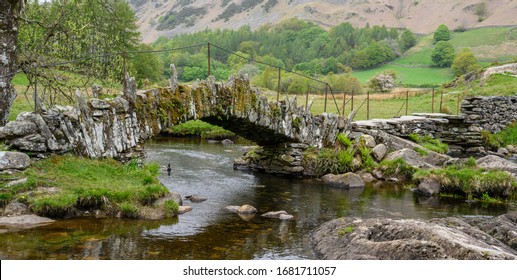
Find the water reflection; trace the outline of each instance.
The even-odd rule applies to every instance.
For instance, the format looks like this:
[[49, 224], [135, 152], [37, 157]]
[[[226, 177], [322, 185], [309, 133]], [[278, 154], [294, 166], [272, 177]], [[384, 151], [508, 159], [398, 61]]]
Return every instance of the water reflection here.
[[[154, 161], [165, 167], [170, 162], [173, 169], [170, 177], [164, 172], [160, 179], [170, 190], [179, 192], [182, 196], [194, 194], [206, 196], [208, 200], [199, 204], [185, 201], [185, 205], [192, 205], [194, 210], [177, 218], [158, 222], [110, 219], [74, 219], [62, 221], [43, 227], [0, 234], [0, 258], [21, 259], [309, 259], [314, 257], [309, 247], [308, 235], [320, 223], [342, 216], [405, 218], [418, 218], [425, 219], [455, 215], [496, 215], [516, 210], [516, 206], [495, 206], [485, 207], [478, 203], [468, 203], [449, 198], [426, 198], [418, 197], [400, 185], [387, 184], [378, 186], [369, 185], [362, 189], [346, 190], [326, 187], [318, 180], [308, 179], [304, 180], [283, 178], [260, 174], [251, 174], [232, 170], [233, 159], [241, 154], [240, 146], [224, 147], [219, 144], [208, 144], [193, 140], [186, 141], [166, 140], [146, 144], [147, 160]], [[243, 220], [237, 215], [226, 210], [224, 206], [250, 204], [258, 209], [259, 214], [249, 220]], [[293, 221], [282, 221], [259, 217], [262, 212], [284, 210], [296, 217]]]

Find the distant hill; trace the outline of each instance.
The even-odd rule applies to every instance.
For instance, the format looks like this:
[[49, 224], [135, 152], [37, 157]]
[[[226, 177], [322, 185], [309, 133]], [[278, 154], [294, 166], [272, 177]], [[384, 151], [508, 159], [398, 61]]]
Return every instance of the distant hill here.
[[257, 28], [266, 24], [275, 24], [289, 18], [295, 17], [313, 22], [324, 27], [329, 28], [342, 22], [347, 21], [358, 27], [363, 27], [367, 24], [374, 25], [384, 25], [391, 27], [407, 28], [417, 33], [429, 33], [434, 31], [440, 23], [445, 23], [451, 29], [496, 26], [517, 25], [517, 0], [382, 0], [325, 0], [319, 1], [301, 0], [145, 0], [128, 0], [136, 10], [139, 21], [139, 26], [144, 42], [152, 42], [161, 36], [171, 37], [180, 33], [190, 33], [207, 29], [225, 28], [236, 29], [244, 25], [248, 25], [253, 29]]

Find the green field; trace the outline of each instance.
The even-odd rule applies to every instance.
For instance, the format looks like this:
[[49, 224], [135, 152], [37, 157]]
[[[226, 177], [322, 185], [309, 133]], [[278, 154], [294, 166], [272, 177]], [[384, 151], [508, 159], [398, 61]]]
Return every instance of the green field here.
[[[432, 62], [430, 57], [433, 49], [433, 33], [420, 38], [416, 46], [411, 49], [403, 56], [389, 63], [373, 69], [355, 72], [354, 76], [358, 78], [361, 82], [365, 83], [375, 75], [384, 71], [390, 70], [397, 73], [397, 79], [401, 85], [417, 86], [418, 85], [430, 86], [437, 85], [451, 81], [454, 77], [449, 68], [444, 68], [432, 67]], [[515, 59], [517, 55], [517, 27], [488, 27], [459, 32], [453, 32], [450, 42], [458, 52], [467, 47], [474, 52], [480, 63], [486, 66], [492, 62], [503, 62]]]

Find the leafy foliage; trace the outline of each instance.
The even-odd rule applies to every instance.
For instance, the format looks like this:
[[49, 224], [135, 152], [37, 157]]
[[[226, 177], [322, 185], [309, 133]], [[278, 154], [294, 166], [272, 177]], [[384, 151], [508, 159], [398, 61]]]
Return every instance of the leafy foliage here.
[[453, 62], [451, 66], [451, 69], [454, 75], [459, 76], [473, 71], [477, 71], [481, 69], [481, 65], [477, 64], [477, 60], [473, 53], [468, 49], [463, 49], [456, 57]]
[[433, 39], [434, 37], [434, 42], [437, 43], [441, 41], [447, 41], [451, 39], [451, 33], [449, 29], [446, 25], [442, 24], [441, 24], [434, 33]]
[[436, 65], [442, 67], [450, 67], [453, 62], [455, 58], [455, 50], [453, 46], [449, 42], [439, 41], [440, 42], [436, 43], [435, 47], [432, 52], [431, 57], [432, 62]]

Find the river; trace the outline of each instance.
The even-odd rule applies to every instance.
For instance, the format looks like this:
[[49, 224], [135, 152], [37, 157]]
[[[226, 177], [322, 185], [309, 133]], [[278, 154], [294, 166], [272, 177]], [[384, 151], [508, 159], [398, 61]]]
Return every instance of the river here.
[[[196, 139], [158, 139], [145, 144], [146, 160], [156, 162], [163, 166], [171, 163], [172, 173], [169, 177], [164, 169], [159, 180], [170, 189], [183, 195], [201, 195], [208, 198], [206, 202], [195, 203], [185, 200], [183, 205], [191, 205], [194, 210], [176, 218], [160, 221], [147, 221], [120, 219], [77, 218], [58, 221], [50, 225], [29, 229], [21, 229], [0, 233], [0, 259], [314, 259], [309, 244], [309, 233], [322, 223], [341, 216], [407, 218], [425, 219], [459, 215], [496, 215], [517, 211], [517, 206], [493, 205], [477, 203], [467, 203], [462, 200], [441, 197], [419, 198], [402, 185], [385, 184], [350, 190], [327, 187], [318, 179], [292, 179], [262, 174], [256, 174], [233, 170], [233, 159], [242, 155], [242, 145], [224, 146], [218, 143], [209, 143]], [[225, 209], [227, 205], [251, 204], [258, 209], [258, 214], [250, 220], [245, 220]], [[287, 221], [262, 218], [260, 213], [283, 210], [295, 216], [295, 220]]]

